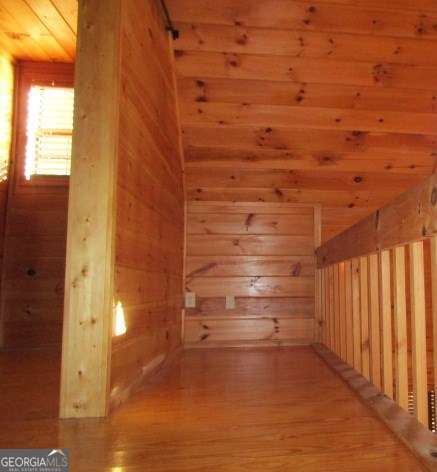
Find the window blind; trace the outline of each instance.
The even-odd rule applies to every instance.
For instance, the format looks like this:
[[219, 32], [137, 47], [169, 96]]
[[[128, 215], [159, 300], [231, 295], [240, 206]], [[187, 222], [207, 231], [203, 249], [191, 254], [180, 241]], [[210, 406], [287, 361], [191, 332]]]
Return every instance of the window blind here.
[[32, 86], [29, 91], [27, 125], [27, 137], [25, 167], [25, 176], [29, 181], [33, 175], [70, 175], [70, 170], [74, 99], [74, 88], [68, 88], [45, 86]]

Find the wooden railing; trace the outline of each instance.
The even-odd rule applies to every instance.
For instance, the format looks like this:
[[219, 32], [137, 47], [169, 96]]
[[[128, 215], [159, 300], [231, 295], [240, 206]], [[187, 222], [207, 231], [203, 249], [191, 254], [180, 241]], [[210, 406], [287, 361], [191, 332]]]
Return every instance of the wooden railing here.
[[[437, 268], [436, 203], [437, 184], [435, 174], [421, 186], [405, 194], [386, 207], [327, 243], [318, 250], [317, 290], [318, 294], [317, 314], [319, 328], [319, 340], [345, 362], [350, 365], [405, 410], [409, 410], [409, 398], [413, 401], [415, 415], [419, 422], [429, 427], [429, 392], [437, 391]], [[355, 255], [341, 261], [341, 254]], [[405, 228], [405, 221], [411, 226]]]

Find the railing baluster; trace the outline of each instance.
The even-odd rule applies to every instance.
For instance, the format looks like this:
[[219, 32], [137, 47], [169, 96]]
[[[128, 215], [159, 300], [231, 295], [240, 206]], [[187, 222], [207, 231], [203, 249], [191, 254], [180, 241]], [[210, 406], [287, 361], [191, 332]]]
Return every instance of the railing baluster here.
[[361, 340], [360, 301], [360, 285], [359, 280], [360, 276], [359, 267], [359, 259], [352, 259], [352, 301], [353, 323], [354, 351], [354, 362], [353, 366], [357, 371], [362, 372]]
[[437, 235], [430, 239], [431, 251], [431, 283], [432, 305], [432, 312], [433, 334], [433, 356], [434, 378], [434, 392], [437, 393]]
[[360, 257], [359, 261], [360, 283], [360, 301], [361, 323], [361, 341], [362, 363], [362, 372], [363, 376], [370, 380], [370, 356], [369, 333], [369, 318], [368, 295], [368, 270], [367, 257]]
[[370, 371], [371, 375], [371, 380], [374, 385], [381, 389], [381, 343], [380, 328], [379, 291], [379, 278], [378, 255], [375, 254], [370, 255], [368, 260], [369, 266], [369, 298], [370, 320], [370, 325], [369, 329], [370, 333], [370, 355], [371, 367]]
[[428, 427], [428, 407], [427, 384], [426, 331], [425, 306], [425, 290], [424, 271], [423, 248], [423, 241], [409, 243], [410, 259], [410, 291], [412, 335], [411, 337], [412, 343], [413, 388], [416, 416], [419, 422]]
[[354, 363], [353, 351], [354, 347], [353, 326], [352, 301], [352, 265], [350, 260], [345, 262], [345, 268], [344, 272], [345, 280], [345, 301], [346, 323], [346, 360], [349, 365], [353, 365]]
[[396, 392], [396, 400], [399, 406], [406, 410], [408, 409], [408, 360], [406, 302], [405, 265], [405, 248], [403, 246], [393, 249], [393, 278], [394, 322], [395, 350], [395, 370]]
[[380, 293], [381, 315], [382, 341], [383, 377], [383, 390], [386, 395], [393, 399], [393, 358], [392, 335], [392, 320], [390, 266], [390, 252], [387, 250], [383, 250], [380, 254]]
[[339, 288], [338, 292], [339, 300], [340, 328], [340, 356], [342, 360], [346, 361], [346, 327], [345, 304], [345, 265], [343, 261], [338, 265], [339, 271], [339, 277], [338, 282]]

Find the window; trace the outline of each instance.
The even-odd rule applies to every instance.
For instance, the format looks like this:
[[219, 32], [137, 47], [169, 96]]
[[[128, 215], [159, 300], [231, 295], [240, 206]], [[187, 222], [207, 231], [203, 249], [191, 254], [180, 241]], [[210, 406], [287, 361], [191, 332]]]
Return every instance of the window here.
[[74, 89], [70, 87], [63, 87], [32, 85], [29, 89], [27, 101], [27, 116], [24, 173], [26, 180], [31, 180], [32, 176], [65, 176], [70, 174], [71, 148], [73, 123]]

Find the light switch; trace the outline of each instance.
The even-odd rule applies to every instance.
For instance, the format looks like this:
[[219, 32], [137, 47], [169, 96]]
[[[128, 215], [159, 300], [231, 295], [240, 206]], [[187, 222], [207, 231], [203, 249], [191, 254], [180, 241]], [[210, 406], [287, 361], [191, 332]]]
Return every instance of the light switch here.
[[185, 292], [185, 307], [188, 308], [195, 308], [196, 306], [196, 296], [194, 292]]
[[226, 296], [226, 301], [225, 306], [227, 310], [235, 309], [235, 297], [231, 295], [227, 295], [229, 296]]

